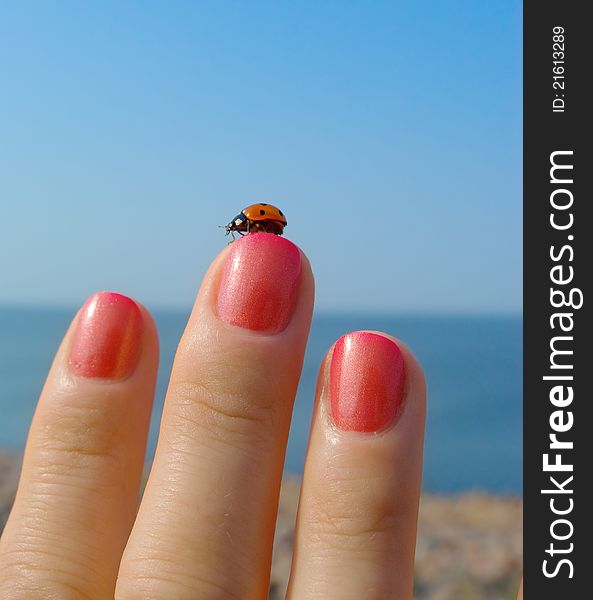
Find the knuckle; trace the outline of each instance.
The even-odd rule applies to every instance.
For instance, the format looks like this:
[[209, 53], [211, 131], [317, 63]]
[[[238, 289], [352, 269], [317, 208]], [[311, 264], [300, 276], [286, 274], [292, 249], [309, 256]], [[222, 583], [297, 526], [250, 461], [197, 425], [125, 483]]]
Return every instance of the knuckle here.
[[173, 401], [172, 420], [176, 433], [193, 440], [197, 432], [204, 433], [239, 445], [256, 443], [265, 439], [265, 434], [274, 418], [274, 404], [261, 396], [254, 399], [253, 395], [234, 386], [220, 385], [218, 381], [202, 382], [180, 380], [171, 383], [169, 393]]
[[392, 500], [388, 495], [377, 493], [370, 481], [365, 482], [359, 480], [355, 482], [342, 482], [343, 485], [329, 486], [331, 495], [324, 494], [312, 499], [307, 524], [312, 536], [321, 547], [333, 551], [371, 551], [375, 548], [383, 547], [393, 538], [398, 521], [396, 508]]
[[[215, 600], [240, 600], [246, 597], [245, 591], [235, 584], [228, 575], [221, 579], [204, 577], [193, 568], [189, 569], [180, 568], [178, 556], [169, 558], [162, 556], [158, 559], [137, 559], [126, 564], [126, 573], [119, 577], [116, 588], [115, 600], [144, 600], [148, 598], [193, 598], [197, 597]], [[150, 566], [150, 573], [146, 570]]]
[[54, 598], [58, 598], [66, 600], [91, 600], [91, 598], [106, 597], [106, 590], [94, 589], [90, 582], [92, 578], [84, 578], [64, 566], [64, 559], [59, 553], [46, 548], [38, 548], [35, 544], [27, 543], [20, 544], [16, 551], [3, 554], [2, 574], [0, 576], [0, 597], [6, 600], [28, 600]]
[[357, 550], [370, 549], [389, 537], [395, 526], [395, 519], [394, 515], [377, 511], [367, 511], [356, 514], [351, 511], [344, 511], [327, 510], [319, 511], [316, 517], [311, 523], [313, 536], [326, 546], [330, 548], [344, 550]]
[[78, 465], [87, 468], [90, 462], [98, 461], [116, 463], [126, 445], [127, 436], [125, 430], [126, 424], [102, 408], [113, 399], [103, 397], [99, 398], [67, 394], [62, 396], [54, 405], [44, 420], [43, 429], [43, 445], [40, 451], [44, 456], [46, 465], [52, 466], [60, 470], [64, 467], [71, 468]]

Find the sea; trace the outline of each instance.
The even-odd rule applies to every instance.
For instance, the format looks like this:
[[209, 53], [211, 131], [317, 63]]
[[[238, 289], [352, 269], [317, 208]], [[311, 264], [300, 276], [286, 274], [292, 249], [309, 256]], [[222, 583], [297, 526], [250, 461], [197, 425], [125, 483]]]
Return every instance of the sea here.
[[[372, 329], [385, 331], [405, 341], [421, 362], [427, 379], [428, 399], [423, 485], [425, 490], [440, 493], [475, 491], [522, 494], [522, 321], [520, 316], [428, 316], [318, 313], [314, 317], [301, 380], [296, 400], [286, 458], [286, 473], [302, 474], [312, 411], [314, 391], [320, 361], [330, 345], [345, 332], [360, 329]], [[0, 449], [19, 452], [23, 449], [29, 425], [40, 390], [56, 349], [75, 311], [69, 309], [0, 308]], [[186, 323], [188, 311], [153, 311], [158, 326], [161, 344], [161, 362], [147, 454], [148, 460], [154, 453], [165, 392], [176, 346]]]

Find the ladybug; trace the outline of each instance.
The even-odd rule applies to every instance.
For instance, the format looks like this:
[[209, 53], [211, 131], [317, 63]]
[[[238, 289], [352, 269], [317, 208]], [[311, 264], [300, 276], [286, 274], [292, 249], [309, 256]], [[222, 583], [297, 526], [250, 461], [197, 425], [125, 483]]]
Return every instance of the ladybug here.
[[249, 206], [244, 209], [229, 223], [225, 226], [226, 234], [237, 232], [241, 235], [258, 232], [266, 232], [278, 235], [282, 235], [284, 229], [287, 225], [287, 221], [282, 211], [275, 206], [265, 203], [258, 203]]

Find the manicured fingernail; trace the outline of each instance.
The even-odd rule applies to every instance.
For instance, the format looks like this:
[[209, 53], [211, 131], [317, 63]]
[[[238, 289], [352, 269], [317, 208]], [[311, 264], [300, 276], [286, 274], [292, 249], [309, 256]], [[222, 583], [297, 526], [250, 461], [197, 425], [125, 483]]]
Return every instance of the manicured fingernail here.
[[88, 299], [81, 311], [74, 335], [69, 364], [72, 371], [79, 376], [91, 378], [120, 378], [131, 374], [135, 368], [138, 360], [143, 322], [142, 315], [137, 304], [128, 297], [113, 292], [101, 292], [93, 295]]
[[277, 235], [266, 233], [256, 233], [247, 235], [234, 242], [231, 247], [225, 263], [217, 299], [217, 308], [219, 316], [227, 323], [251, 330], [272, 333], [280, 332], [285, 329], [291, 318], [296, 300], [301, 264], [300, 251], [293, 243]]
[[403, 400], [405, 377], [405, 365], [403, 356], [398, 346], [390, 339], [374, 333], [360, 331], [347, 334], [338, 340], [334, 346], [330, 369], [330, 384], [329, 389], [331, 412], [334, 423], [341, 429], [363, 432], [375, 432], [385, 429], [394, 423], [399, 415]]

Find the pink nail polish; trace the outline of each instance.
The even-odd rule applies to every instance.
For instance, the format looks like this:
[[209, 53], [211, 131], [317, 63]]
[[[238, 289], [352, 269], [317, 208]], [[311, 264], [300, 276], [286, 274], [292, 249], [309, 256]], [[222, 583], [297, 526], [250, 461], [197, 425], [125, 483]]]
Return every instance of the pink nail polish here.
[[69, 362], [71, 370], [78, 376], [93, 378], [122, 378], [132, 373], [138, 361], [143, 323], [142, 315], [137, 304], [128, 297], [113, 292], [101, 292], [93, 295], [88, 299], [81, 311], [74, 335]]
[[341, 429], [363, 432], [375, 432], [391, 426], [399, 415], [404, 393], [405, 373], [405, 365], [403, 356], [398, 346], [390, 339], [374, 333], [360, 331], [347, 334], [338, 340], [334, 347], [330, 368], [330, 384], [329, 389], [331, 412], [334, 423]]
[[300, 251], [293, 243], [277, 235], [266, 233], [256, 233], [247, 235], [234, 242], [231, 247], [225, 263], [217, 299], [217, 308], [220, 318], [229, 324], [256, 331], [276, 333], [285, 329], [289, 322], [293, 312], [297, 294], [301, 265]]

